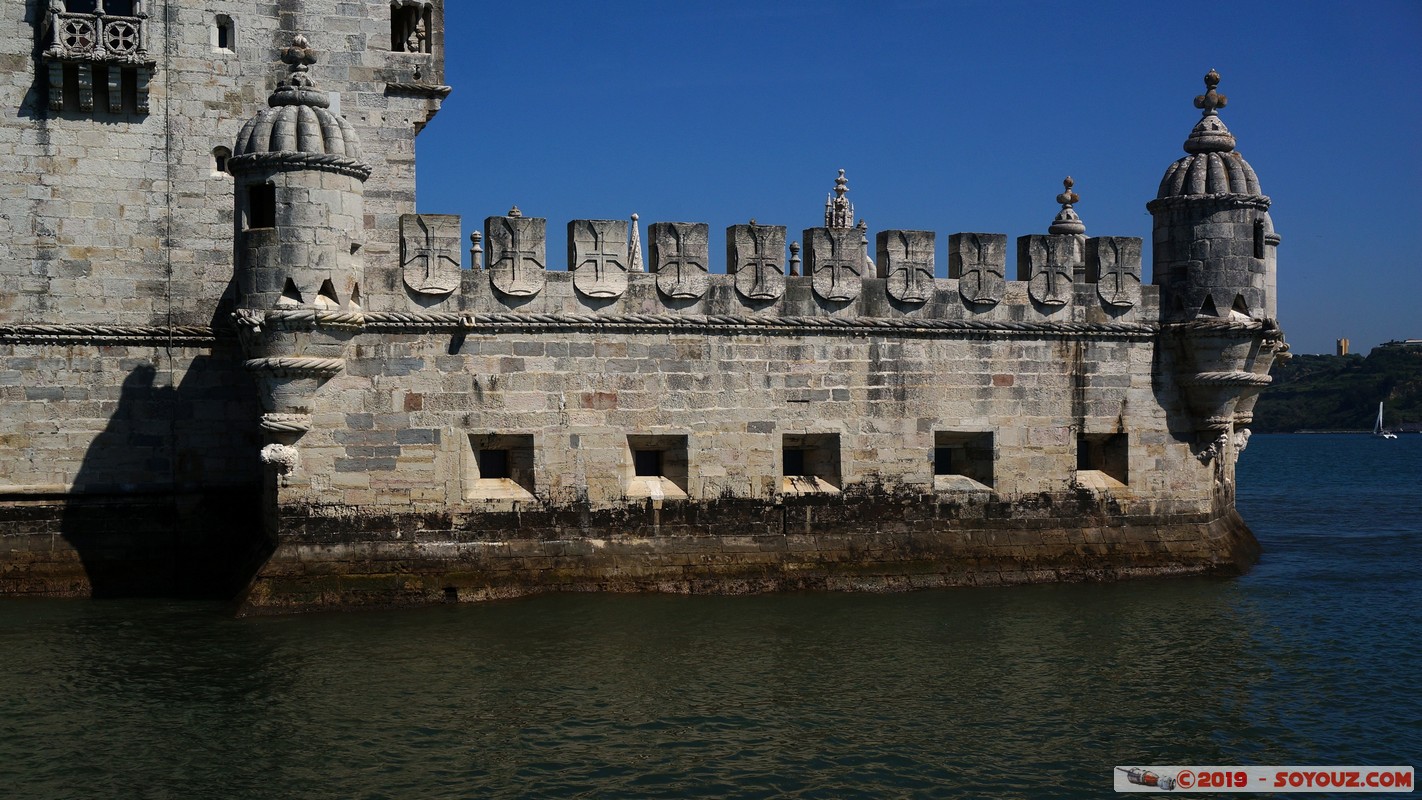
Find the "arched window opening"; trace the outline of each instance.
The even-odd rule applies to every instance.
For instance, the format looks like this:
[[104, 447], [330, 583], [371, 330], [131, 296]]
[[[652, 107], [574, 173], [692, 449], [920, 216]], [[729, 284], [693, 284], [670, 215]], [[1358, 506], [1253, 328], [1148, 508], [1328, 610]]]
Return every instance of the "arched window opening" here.
[[236, 50], [235, 35], [235, 26], [231, 16], [224, 14], [217, 14], [211, 30], [211, 43], [214, 50], [232, 52]]
[[231, 150], [224, 146], [218, 146], [212, 150], [211, 169], [211, 173], [213, 177], [221, 177], [230, 174], [228, 163], [231, 156]]

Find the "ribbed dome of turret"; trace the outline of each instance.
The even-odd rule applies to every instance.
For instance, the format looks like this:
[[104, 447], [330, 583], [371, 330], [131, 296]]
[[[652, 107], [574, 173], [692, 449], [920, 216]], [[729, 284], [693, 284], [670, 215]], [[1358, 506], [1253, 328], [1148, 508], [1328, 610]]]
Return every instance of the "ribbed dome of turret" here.
[[1194, 99], [1196, 107], [1203, 110], [1203, 114], [1184, 144], [1186, 155], [1168, 167], [1160, 185], [1156, 199], [1187, 196], [1230, 194], [1262, 195], [1258, 180], [1253, 169], [1235, 149], [1235, 139], [1218, 115], [1218, 109], [1227, 105], [1227, 97], [1215, 91], [1221, 77], [1212, 69], [1205, 77], [1207, 93]]
[[358, 136], [353, 127], [342, 117], [330, 111], [324, 97], [321, 105], [302, 103], [278, 104], [291, 95], [312, 93], [282, 85], [270, 98], [268, 108], [263, 109], [243, 126], [238, 136], [234, 156], [274, 152], [290, 152], [332, 155], [355, 159], [361, 159], [361, 150]]
[[327, 156], [347, 169], [369, 174], [369, 167], [363, 163], [359, 138], [353, 126], [340, 115], [331, 111], [329, 99], [316, 89], [308, 73], [310, 65], [315, 62], [315, 55], [304, 36], [298, 35], [291, 46], [282, 52], [282, 60], [291, 65], [293, 72], [289, 79], [280, 83], [268, 100], [268, 105], [245, 123], [238, 135], [231, 162], [234, 169], [239, 169], [256, 157], [268, 154]]

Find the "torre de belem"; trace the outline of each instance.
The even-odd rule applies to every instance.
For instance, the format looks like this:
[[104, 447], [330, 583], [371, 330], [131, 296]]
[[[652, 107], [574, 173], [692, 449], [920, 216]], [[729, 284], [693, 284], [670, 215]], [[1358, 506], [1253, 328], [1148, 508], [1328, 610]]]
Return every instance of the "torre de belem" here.
[[1287, 351], [1276, 321], [1276, 246], [1268, 199], [1224, 124], [1218, 74], [1206, 75], [1198, 119], [1149, 203], [1153, 239], [1087, 235], [1072, 182], [1043, 210], [1044, 231], [1016, 237], [1014, 275], [1005, 233], [872, 230], [855, 221], [845, 174], [832, 182], [822, 226], [797, 231], [755, 220], [713, 233], [705, 223], [618, 218], [566, 220], [567, 263], [546, 251], [547, 220], [490, 199], [482, 230], [464, 239], [459, 216], [416, 212], [414, 141], [447, 97], [441, 0], [18, 0], [4, 4], [4, 115], [0, 150], [0, 593], [13, 596], [214, 596], [236, 600], [242, 613], [471, 601], [551, 591], [753, 592], [786, 589], [891, 591], [935, 587], [1242, 572], [1257, 559], [1258, 544], [1235, 509], [1234, 467], [1272, 361]]

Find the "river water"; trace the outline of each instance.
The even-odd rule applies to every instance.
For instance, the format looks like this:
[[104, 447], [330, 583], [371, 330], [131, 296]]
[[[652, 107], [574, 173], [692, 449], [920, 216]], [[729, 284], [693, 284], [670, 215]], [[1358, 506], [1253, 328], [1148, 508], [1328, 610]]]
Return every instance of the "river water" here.
[[0, 794], [13, 798], [965, 797], [1067, 798], [1109, 794], [1115, 764], [1422, 764], [1422, 669], [1417, 666], [1422, 610], [1422, 435], [1391, 441], [1341, 436], [1255, 436], [1241, 459], [1239, 505], [1266, 549], [1262, 563], [1244, 578], [946, 590], [896, 595], [805, 594], [729, 597], [565, 595], [473, 606], [237, 620], [222, 606], [160, 601], [0, 601]]

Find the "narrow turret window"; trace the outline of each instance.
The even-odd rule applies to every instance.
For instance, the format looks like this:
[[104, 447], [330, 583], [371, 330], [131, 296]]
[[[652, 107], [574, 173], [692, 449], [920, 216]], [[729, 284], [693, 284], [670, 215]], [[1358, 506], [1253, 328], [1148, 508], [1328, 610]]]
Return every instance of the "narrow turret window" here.
[[226, 146], [218, 146], [212, 150], [211, 171], [212, 177], [220, 177], [230, 174], [228, 168], [228, 160], [231, 156], [231, 152]]
[[274, 228], [276, 224], [276, 210], [275, 187], [271, 184], [262, 184], [249, 187], [248, 194], [248, 228]]

